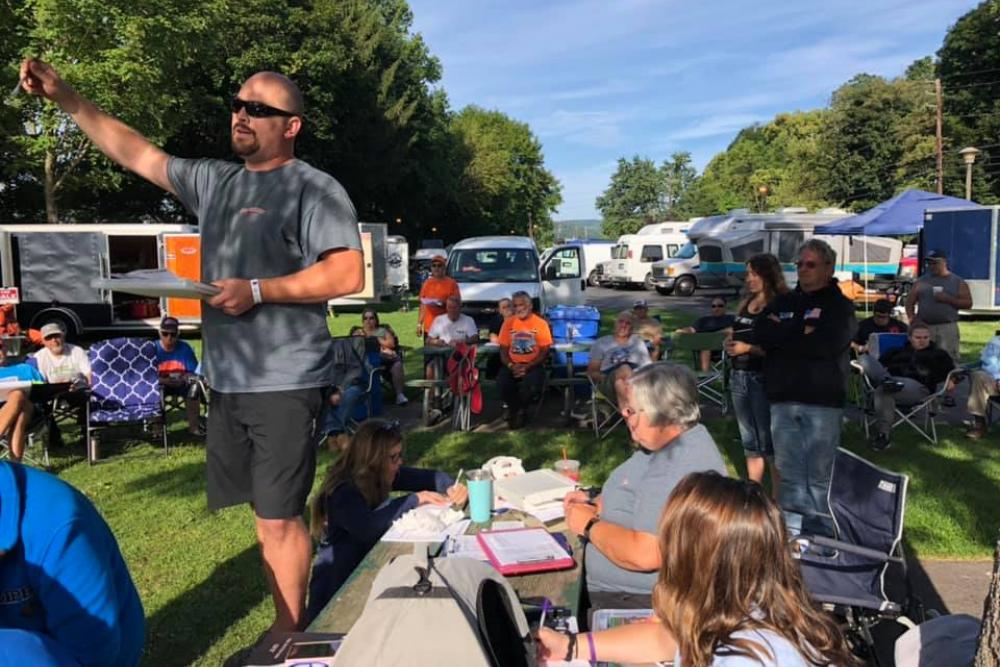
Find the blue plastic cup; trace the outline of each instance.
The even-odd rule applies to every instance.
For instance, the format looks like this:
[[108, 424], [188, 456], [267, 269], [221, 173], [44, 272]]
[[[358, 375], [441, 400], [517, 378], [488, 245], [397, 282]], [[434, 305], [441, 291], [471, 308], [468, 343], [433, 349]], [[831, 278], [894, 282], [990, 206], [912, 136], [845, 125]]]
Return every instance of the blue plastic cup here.
[[470, 517], [473, 522], [480, 523], [485, 523], [490, 520], [493, 502], [492, 478], [488, 471], [480, 470], [472, 470], [467, 473], [467, 482]]

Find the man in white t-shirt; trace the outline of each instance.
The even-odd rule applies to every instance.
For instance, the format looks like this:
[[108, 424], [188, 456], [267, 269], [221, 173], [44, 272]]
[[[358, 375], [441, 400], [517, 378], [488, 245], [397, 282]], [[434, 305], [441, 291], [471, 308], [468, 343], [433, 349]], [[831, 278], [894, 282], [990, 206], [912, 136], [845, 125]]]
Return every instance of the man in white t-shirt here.
[[427, 344], [436, 346], [451, 345], [462, 342], [469, 343], [476, 343], [479, 337], [478, 328], [473, 318], [461, 312], [461, 296], [453, 295], [446, 300], [446, 313], [438, 316], [434, 319], [428, 334]]
[[65, 332], [61, 324], [52, 322], [41, 327], [41, 333], [44, 343], [44, 348], [33, 354], [40, 372], [49, 383], [59, 383], [72, 382], [83, 377], [89, 386], [91, 379], [91, 368], [86, 351], [79, 347], [65, 342]]

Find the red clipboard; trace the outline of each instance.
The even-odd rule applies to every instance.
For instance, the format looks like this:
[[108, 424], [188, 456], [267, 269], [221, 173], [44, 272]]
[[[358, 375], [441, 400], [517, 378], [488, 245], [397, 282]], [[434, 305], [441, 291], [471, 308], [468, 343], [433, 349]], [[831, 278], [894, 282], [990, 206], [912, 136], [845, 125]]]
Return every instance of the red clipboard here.
[[[534, 528], [518, 528], [509, 530], [491, 531], [484, 531], [477, 534], [477, 539], [485, 554], [495, 569], [503, 575], [515, 575], [567, 569], [575, 567], [575, 561], [565, 550], [559, 542], [544, 528], [536, 527]], [[537, 534], [539, 540], [543, 534], [551, 543], [551, 547], [546, 550], [551, 552], [542, 558], [523, 561], [509, 562], [503, 562], [496, 552], [495, 545], [490, 543], [499, 536], [516, 534], [517, 533], [528, 533]], [[556, 556], [558, 552], [562, 557]]]

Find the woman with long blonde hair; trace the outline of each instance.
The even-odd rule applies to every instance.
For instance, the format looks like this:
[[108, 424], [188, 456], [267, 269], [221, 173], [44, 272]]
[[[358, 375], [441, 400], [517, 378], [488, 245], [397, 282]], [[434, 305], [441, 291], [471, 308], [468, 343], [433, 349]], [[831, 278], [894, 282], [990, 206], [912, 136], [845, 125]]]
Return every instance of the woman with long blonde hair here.
[[[428, 504], [439, 505], [464, 504], [468, 490], [445, 473], [403, 466], [403, 439], [398, 422], [370, 418], [360, 426], [343, 453], [330, 467], [320, 489], [310, 502], [311, 533], [319, 543], [310, 578], [307, 616], [311, 622], [396, 519], [417, 506]], [[409, 491], [406, 495], [389, 497], [394, 491]]]
[[644, 622], [578, 636], [565, 635], [543, 628], [539, 633], [543, 658], [611, 662], [674, 661], [674, 665], [686, 667], [729, 667], [753, 665], [791, 667], [834, 664], [843, 667], [857, 664], [834, 620], [814, 606], [805, 589], [786, 538], [786, 530], [780, 509], [758, 484], [709, 473], [691, 473], [675, 487], [659, 523], [661, 566], [653, 593], [654, 619]]

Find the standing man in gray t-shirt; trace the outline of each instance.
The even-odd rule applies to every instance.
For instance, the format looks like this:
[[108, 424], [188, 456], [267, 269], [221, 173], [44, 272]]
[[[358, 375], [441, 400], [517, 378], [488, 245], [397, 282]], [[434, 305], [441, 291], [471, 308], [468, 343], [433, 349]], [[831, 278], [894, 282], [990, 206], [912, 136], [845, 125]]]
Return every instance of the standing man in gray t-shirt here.
[[925, 255], [924, 262], [926, 271], [915, 283], [906, 300], [905, 307], [909, 323], [919, 320], [930, 328], [933, 340], [937, 346], [948, 352], [955, 364], [960, 364], [960, 338], [958, 324], [960, 309], [970, 308], [973, 302], [968, 285], [961, 277], [949, 271], [946, 254], [938, 249]]
[[21, 64], [22, 87], [57, 103], [108, 157], [178, 197], [200, 219], [202, 278], [222, 288], [203, 311], [205, 372], [212, 391], [207, 447], [208, 506], [212, 509], [249, 502], [254, 510], [257, 534], [276, 609], [273, 630], [297, 630], [303, 618], [311, 542], [301, 515], [314, 477], [315, 453], [311, 436], [321, 405], [321, 389], [330, 383], [331, 342], [325, 322], [325, 302], [331, 298], [359, 291], [365, 282], [355, 211], [346, 193], [333, 178], [294, 158], [294, 144], [303, 122], [303, 98], [295, 83], [277, 73], [261, 72], [249, 78], [231, 102], [231, 142], [243, 165], [215, 160], [188, 160], [171, 157], [126, 125], [103, 112], [65, 83], [51, 66], [31, 58]]

